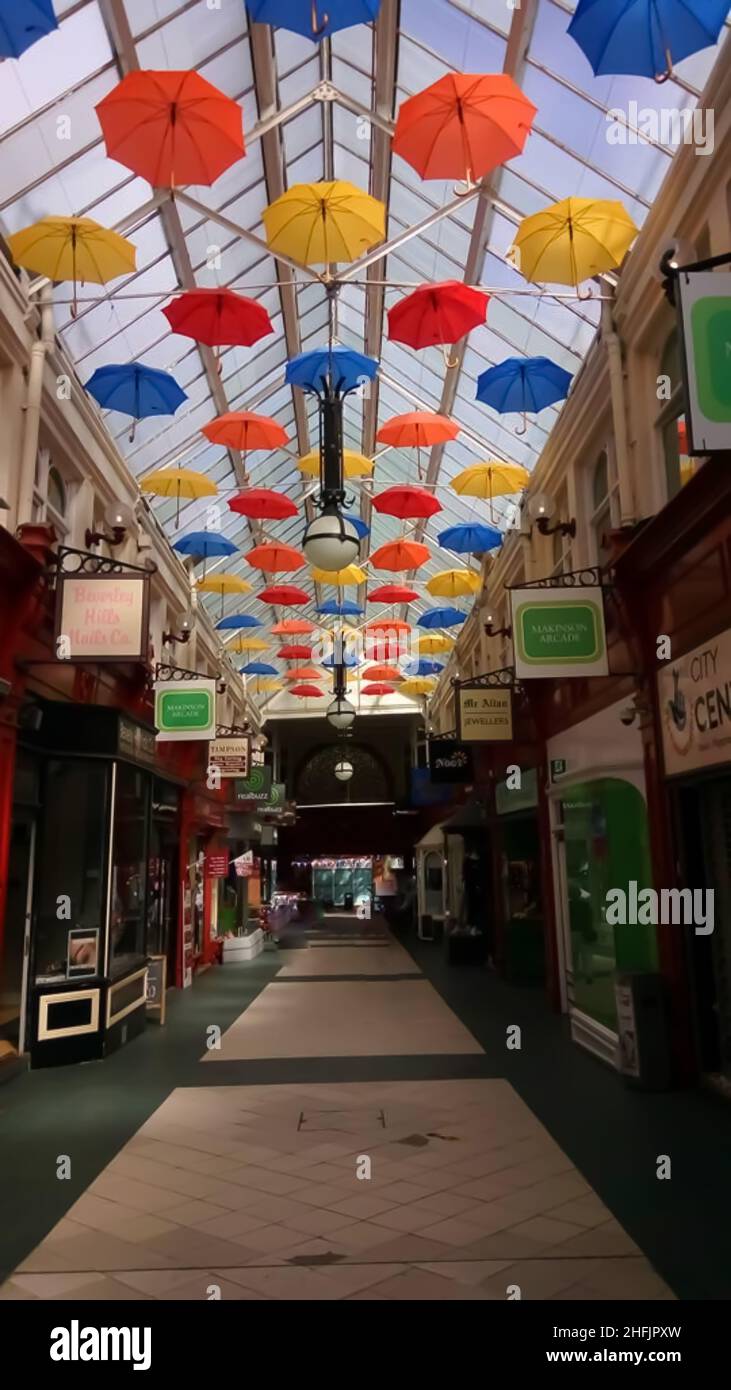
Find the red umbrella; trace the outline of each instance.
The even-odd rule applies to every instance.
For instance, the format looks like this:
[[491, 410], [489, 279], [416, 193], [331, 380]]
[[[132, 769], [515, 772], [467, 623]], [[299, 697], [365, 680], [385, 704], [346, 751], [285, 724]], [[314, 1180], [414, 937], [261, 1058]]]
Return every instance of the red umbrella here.
[[402, 448], [415, 447], [417, 451], [417, 456], [419, 476], [422, 478], [421, 449], [448, 442], [456, 438], [461, 428], [444, 415], [428, 412], [410, 412], [393, 418], [380, 428], [376, 437], [378, 442], [394, 447]]
[[[270, 585], [259, 593], [258, 597], [263, 602], [282, 607], [303, 605], [311, 602], [311, 595], [299, 587], [292, 585]], [[278, 623], [277, 628], [281, 631], [282, 625]]]
[[228, 503], [229, 509], [250, 518], [262, 520], [282, 520], [296, 515], [298, 510], [296, 504], [289, 498], [272, 490], [264, 488], [250, 488], [238, 493]]
[[245, 155], [242, 108], [194, 71], [132, 71], [96, 107], [108, 154], [156, 187], [171, 187], [189, 185], [210, 185], [231, 165]]
[[285, 673], [285, 679], [296, 683], [301, 682], [315, 681], [324, 679], [324, 673], [313, 666], [305, 666]]
[[373, 620], [367, 624], [364, 630], [367, 633], [371, 632], [386, 631], [390, 633], [409, 633], [413, 630], [410, 624], [401, 620], [384, 618], [379, 620]]
[[442, 510], [441, 504], [432, 493], [423, 488], [405, 485], [391, 487], [373, 498], [372, 505], [377, 512], [401, 519], [429, 518]]
[[361, 693], [366, 696], [385, 696], [395, 693], [393, 686], [382, 683], [374, 683], [361, 688]]
[[420, 597], [419, 592], [406, 586], [393, 584], [386, 584], [368, 593], [367, 601], [388, 604], [409, 603], [416, 600]]
[[303, 684], [292, 687], [289, 693], [300, 698], [322, 698], [324, 693], [321, 689], [311, 684]]
[[401, 105], [393, 140], [393, 150], [406, 160], [425, 179], [462, 179], [472, 183], [522, 152], [537, 109], [524, 95], [512, 78], [505, 74], [484, 75], [449, 73]]
[[[416, 349], [454, 344], [475, 328], [485, 323], [489, 298], [483, 291], [472, 288], [459, 281], [447, 281], [440, 284], [426, 285], [409, 295], [391, 309], [388, 314], [390, 339]], [[457, 365], [445, 351], [445, 359], [450, 367]]]
[[382, 682], [397, 682], [403, 679], [402, 674], [397, 667], [389, 665], [374, 665], [362, 673], [362, 679], [369, 681]]
[[249, 347], [274, 331], [268, 311], [258, 301], [238, 294], [227, 288], [200, 288], [182, 294], [163, 309], [173, 331], [212, 347], [239, 345]]
[[[287, 619], [274, 624], [271, 629], [272, 635], [307, 635], [315, 631], [316, 625], [310, 621], [302, 619], [298, 620], [292, 619]], [[305, 591], [297, 590], [299, 594]], [[263, 593], [258, 596], [263, 599]]]
[[429, 559], [430, 553], [429, 548], [422, 543], [400, 539], [382, 546], [371, 556], [371, 563], [374, 568], [398, 572], [399, 571], [415, 570]]
[[287, 661], [311, 660], [314, 649], [311, 645], [299, 644], [293, 644], [291, 645], [283, 645], [279, 650], [276, 658]]
[[294, 571], [303, 567], [306, 562], [304, 554], [295, 548], [280, 542], [265, 542], [253, 548], [245, 557], [248, 563], [252, 566], [268, 573]]

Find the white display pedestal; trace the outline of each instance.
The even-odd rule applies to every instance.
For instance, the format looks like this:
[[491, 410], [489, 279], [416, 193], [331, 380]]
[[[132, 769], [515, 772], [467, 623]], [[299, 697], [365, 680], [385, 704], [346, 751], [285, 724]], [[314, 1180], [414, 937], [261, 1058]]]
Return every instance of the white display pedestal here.
[[232, 963], [238, 963], [254, 959], [264, 950], [264, 932], [259, 928], [247, 936], [228, 938], [224, 938], [223, 945], [223, 964]]

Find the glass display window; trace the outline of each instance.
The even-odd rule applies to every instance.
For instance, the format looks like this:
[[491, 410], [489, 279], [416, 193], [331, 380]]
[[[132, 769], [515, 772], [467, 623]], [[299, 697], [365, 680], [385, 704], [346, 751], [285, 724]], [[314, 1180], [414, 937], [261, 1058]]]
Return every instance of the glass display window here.
[[103, 934], [105, 919], [106, 876], [105, 869], [110, 798], [111, 764], [83, 759], [50, 759], [46, 765], [43, 807], [41, 816], [36, 905], [33, 941], [35, 981], [41, 983], [66, 979], [69, 960], [69, 931], [83, 928]]

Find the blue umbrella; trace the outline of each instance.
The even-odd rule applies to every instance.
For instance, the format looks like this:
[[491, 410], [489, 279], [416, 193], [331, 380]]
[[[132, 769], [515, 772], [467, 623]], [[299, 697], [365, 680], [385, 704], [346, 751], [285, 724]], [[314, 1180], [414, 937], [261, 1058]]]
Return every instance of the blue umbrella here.
[[728, 0], [580, 0], [568, 30], [587, 57], [596, 75], [641, 75], [661, 81], [672, 75], [673, 64], [717, 42], [728, 11]]
[[439, 629], [457, 626], [464, 622], [468, 615], [462, 611], [452, 607], [446, 607], [427, 610], [420, 616], [416, 625], [425, 629]]
[[450, 527], [438, 534], [437, 539], [440, 546], [459, 554], [463, 553], [480, 554], [490, 550], [501, 544], [503, 538], [501, 532], [497, 528], [481, 523], [467, 523]]
[[370, 533], [370, 529], [366, 523], [358, 516], [350, 513], [343, 513], [345, 519], [350, 522], [356, 531], [360, 540], [365, 539]]
[[285, 379], [287, 384], [317, 394], [325, 392], [329, 386], [339, 395], [343, 395], [374, 379], [380, 366], [377, 361], [349, 348], [336, 346], [332, 348], [325, 347], [306, 352], [292, 359], [287, 363]]
[[321, 664], [327, 669], [333, 669], [336, 665], [344, 665], [347, 669], [352, 669], [358, 666], [359, 662], [355, 655], [343, 652], [343, 660], [336, 663], [334, 656], [331, 656], [323, 660]]
[[316, 611], [318, 615], [324, 616], [347, 617], [356, 617], [363, 616], [365, 610], [357, 605], [353, 600], [344, 600], [341, 602], [334, 600], [329, 600], [317, 607]]
[[444, 664], [437, 662], [422, 659], [409, 663], [405, 669], [408, 677], [426, 677], [440, 674], [445, 668]]
[[537, 412], [566, 397], [572, 380], [571, 374], [546, 357], [510, 358], [481, 374], [477, 384], [477, 400], [492, 407], [501, 414], [520, 412], [524, 418], [523, 427], [516, 430], [519, 435], [527, 431], [527, 411]]
[[262, 626], [262, 621], [254, 616], [249, 614], [230, 614], [220, 620], [216, 625], [216, 630], [226, 630], [246, 628], [257, 628]]
[[[188, 397], [170, 374], [135, 363], [99, 367], [84, 386], [101, 407], [131, 416], [135, 421], [153, 416], [172, 415]], [[130, 442], [134, 437], [134, 427], [130, 435]]]
[[213, 557], [229, 556], [238, 552], [238, 547], [217, 532], [199, 531], [189, 533], [174, 542], [174, 549], [183, 554], [195, 557], [204, 560], [203, 577], [205, 577], [207, 559]]
[[277, 676], [279, 673], [277, 668], [268, 663], [253, 661], [239, 668], [239, 673], [246, 676]]
[[52, 0], [0, 0], [0, 58], [17, 58], [36, 42], [58, 27], [58, 22], [54, 13]]
[[345, 28], [361, 23], [367, 23], [376, 19], [382, 0], [246, 0], [251, 19], [282, 27], [317, 42]]

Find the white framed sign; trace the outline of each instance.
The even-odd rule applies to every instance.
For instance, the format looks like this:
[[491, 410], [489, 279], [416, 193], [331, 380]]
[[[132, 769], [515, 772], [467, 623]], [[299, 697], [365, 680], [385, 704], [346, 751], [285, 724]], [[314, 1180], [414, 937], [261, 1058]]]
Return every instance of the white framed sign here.
[[214, 738], [209, 744], [209, 765], [218, 769], [222, 778], [248, 778], [251, 764], [251, 740], [247, 737]]
[[516, 678], [528, 678], [606, 676], [608, 672], [603, 590], [600, 585], [566, 587], [558, 586], [511, 589], [513, 641]]
[[148, 646], [149, 588], [149, 574], [60, 574], [57, 583], [55, 647], [58, 659], [69, 661], [115, 662], [147, 659]]
[[731, 628], [660, 669], [658, 675], [658, 695], [661, 721], [665, 770], [668, 777], [731, 762]]
[[511, 741], [513, 737], [512, 704], [512, 692], [511, 688], [489, 687], [460, 687], [457, 691], [457, 728], [459, 740], [463, 742], [498, 742]]
[[159, 681], [155, 683], [155, 720], [158, 741], [208, 740], [215, 739], [216, 725], [216, 681], [202, 677], [178, 680]]
[[715, 451], [731, 450], [731, 274], [711, 271], [697, 272], [680, 270], [676, 280], [679, 308], [684, 375], [686, 390], [688, 453], [692, 456], [705, 456]]

